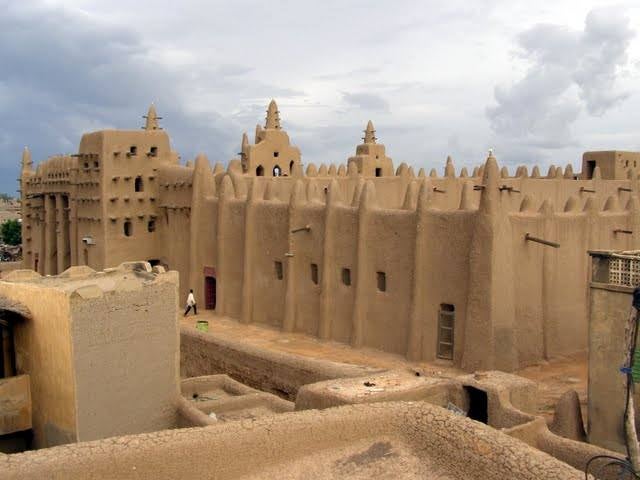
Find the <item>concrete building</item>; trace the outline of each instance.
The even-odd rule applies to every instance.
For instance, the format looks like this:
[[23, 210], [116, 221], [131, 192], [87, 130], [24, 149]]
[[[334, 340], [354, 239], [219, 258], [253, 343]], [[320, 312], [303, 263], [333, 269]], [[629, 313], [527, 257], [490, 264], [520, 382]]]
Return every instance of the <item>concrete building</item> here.
[[56, 277], [43, 277], [31, 270], [14, 270], [0, 281], [0, 329], [4, 339], [2, 346], [3, 369], [0, 384], [0, 435], [32, 429], [34, 448], [99, 439], [113, 436], [172, 428], [178, 423], [176, 406], [180, 395], [179, 376], [179, 336], [176, 318], [178, 277], [176, 272], [162, 273], [143, 263], [130, 263], [100, 274], [87, 267], [72, 267]]
[[495, 368], [508, 371], [552, 357], [587, 350], [587, 315], [588, 249], [640, 249], [637, 173], [633, 164], [620, 164], [616, 155], [585, 154], [585, 174], [575, 175], [572, 168], [551, 167], [546, 175], [522, 166], [513, 175], [491, 155], [470, 174], [464, 167], [458, 174], [449, 158], [443, 174], [417, 172], [403, 162], [396, 170], [369, 121], [363, 141], [346, 164], [302, 167], [300, 153], [283, 130], [275, 101], [270, 103], [264, 128], [258, 125], [253, 145], [243, 134], [240, 157], [230, 161], [226, 171], [219, 163], [213, 169], [203, 154], [181, 166], [152, 106], [142, 130], [97, 132], [84, 135], [77, 155], [47, 159], [34, 169], [28, 150], [23, 156], [21, 179], [24, 265], [43, 274], [57, 274], [72, 264], [101, 269], [130, 260], [146, 260], [180, 272], [182, 299], [192, 287], [200, 306], [235, 319], [399, 354], [414, 360], [441, 360], [469, 370]]

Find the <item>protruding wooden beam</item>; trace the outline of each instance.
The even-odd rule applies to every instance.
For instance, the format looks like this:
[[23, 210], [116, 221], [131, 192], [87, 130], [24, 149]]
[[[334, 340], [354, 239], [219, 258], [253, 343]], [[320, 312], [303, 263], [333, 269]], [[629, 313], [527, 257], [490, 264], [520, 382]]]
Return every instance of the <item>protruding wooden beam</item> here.
[[532, 236], [528, 233], [526, 233], [524, 239], [525, 237], [525, 241], [532, 241], [538, 243], [555, 248], [559, 248], [560, 244], [559, 243], [547, 240]]

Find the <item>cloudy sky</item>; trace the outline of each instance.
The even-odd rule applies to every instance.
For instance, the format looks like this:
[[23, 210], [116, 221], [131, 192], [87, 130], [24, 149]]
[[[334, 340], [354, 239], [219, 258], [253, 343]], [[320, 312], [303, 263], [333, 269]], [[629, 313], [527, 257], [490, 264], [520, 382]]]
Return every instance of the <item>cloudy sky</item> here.
[[353, 152], [368, 119], [373, 120], [378, 136], [398, 165], [402, 160], [416, 167], [441, 168], [447, 155], [452, 155], [457, 167], [477, 165], [492, 147], [500, 162], [512, 166], [520, 164], [579, 164], [582, 151], [598, 149], [640, 150], [640, 2], [498, 0], [386, 0], [263, 1], [163, 0], [74, 0], [62, 1], [0, 0], [0, 191], [15, 192], [21, 149], [28, 144], [37, 162], [55, 153], [76, 153], [81, 133], [104, 128], [139, 128], [148, 105], [153, 102], [184, 161], [204, 151], [212, 162], [227, 162], [239, 149], [242, 131], [253, 132], [271, 98], [277, 99], [285, 129], [302, 151], [304, 163], [341, 163]]

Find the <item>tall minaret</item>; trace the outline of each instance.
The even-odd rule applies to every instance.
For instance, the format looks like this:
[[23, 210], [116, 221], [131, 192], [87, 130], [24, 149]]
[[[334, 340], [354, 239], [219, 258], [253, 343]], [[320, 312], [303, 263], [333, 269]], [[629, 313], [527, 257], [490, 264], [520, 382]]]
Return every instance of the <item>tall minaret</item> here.
[[375, 136], [375, 130], [371, 120], [369, 120], [366, 127], [365, 132], [364, 130], [365, 135], [363, 139], [365, 144], [375, 144], [377, 139]]
[[158, 130], [160, 129], [158, 120], [162, 119], [162, 117], [158, 117], [156, 111], [154, 104], [152, 103], [149, 108], [147, 115], [142, 117], [146, 119], [144, 130]]
[[279, 129], [281, 128], [278, 108], [275, 100], [271, 100], [268, 107], [265, 128], [268, 129]]
[[23, 150], [21, 164], [21, 172], [23, 176], [26, 173], [32, 172], [32, 168], [33, 164], [31, 154], [28, 148], [28, 147], [25, 146]]

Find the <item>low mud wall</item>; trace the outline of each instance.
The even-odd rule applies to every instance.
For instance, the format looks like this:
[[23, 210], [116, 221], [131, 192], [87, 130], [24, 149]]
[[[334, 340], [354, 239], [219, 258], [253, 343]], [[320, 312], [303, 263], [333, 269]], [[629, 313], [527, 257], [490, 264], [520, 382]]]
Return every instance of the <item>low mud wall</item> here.
[[181, 374], [183, 378], [224, 373], [242, 383], [263, 391], [275, 394], [290, 401], [294, 401], [299, 388], [310, 383], [339, 378], [363, 376], [382, 371], [374, 368], [313, 359], [291, 354], [270, 351], [219, 338], [211, 333], [203, 333], [189, 327], [181, 326]]

